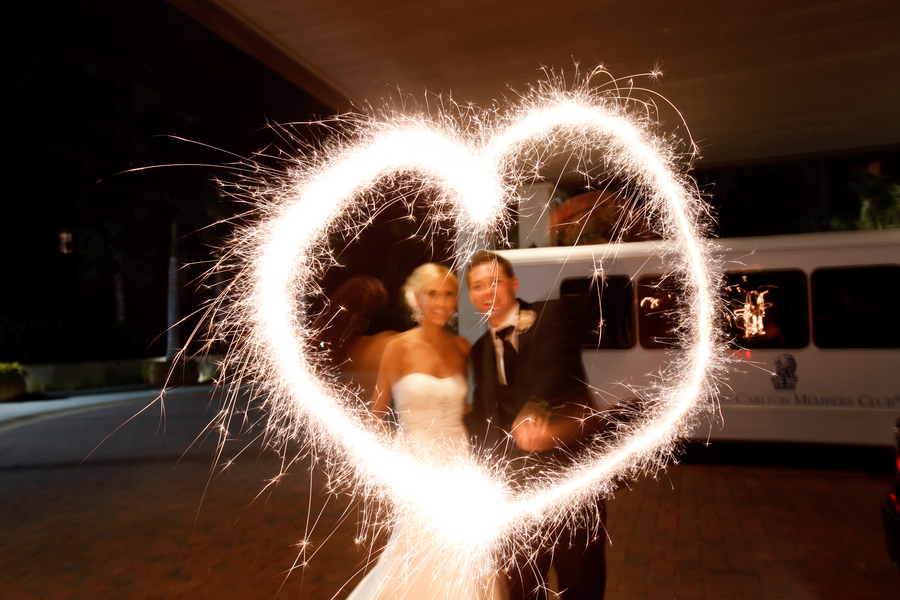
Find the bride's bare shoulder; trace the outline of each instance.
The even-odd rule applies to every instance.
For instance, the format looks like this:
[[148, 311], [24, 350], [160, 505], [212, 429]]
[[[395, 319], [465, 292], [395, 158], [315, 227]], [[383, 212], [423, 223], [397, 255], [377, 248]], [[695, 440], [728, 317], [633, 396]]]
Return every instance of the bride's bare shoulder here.
[[399, 373], [403, 370], [410, 354], [411, 341], [402, 333], [391, 338], [385, 345], [380, 359], [379, 370], [386, 372]]
[[408, 331], [397, 334], [387, 342], [385, 349], [386, 353], [389, 350], [396, 352], [407, 350], [417, 343], [412, 333], [413, 330]]

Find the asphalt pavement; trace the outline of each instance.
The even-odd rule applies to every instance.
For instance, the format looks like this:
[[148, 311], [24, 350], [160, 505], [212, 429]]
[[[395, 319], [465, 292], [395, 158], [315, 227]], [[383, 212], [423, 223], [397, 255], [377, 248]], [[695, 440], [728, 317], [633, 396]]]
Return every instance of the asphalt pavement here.
[[[0, 599], [344, 598], [384, 539], [359, 543], [360, 506], [344, 493], [329, 494], [326, 478], [309, 460], [301, 460], [280, 477], [283, 460], [242, 423], [235, 423], [219, 455], [219, 431], [209, 428], [220, 403], [207, 386], [169, 392], [161, 405], [152, 389], [99, 395], [92, 401], [84, 396], [28, 408], [0, 404]], [[748, 454], [746, 448], [732, 447], [712, 461], [692, 450], [685, 462], [622, 487], [609, 502], [608, 599], [655, 598], [750, 599], [887, 599], [900, 597], [900, 576], [888, 559], [878, 505], [889, 489], [893, 474], [851, 449], [834, 451], [848, 459], [813, 463], [786, 449]], [[288, 458], [303, 447], [286, 448]]]

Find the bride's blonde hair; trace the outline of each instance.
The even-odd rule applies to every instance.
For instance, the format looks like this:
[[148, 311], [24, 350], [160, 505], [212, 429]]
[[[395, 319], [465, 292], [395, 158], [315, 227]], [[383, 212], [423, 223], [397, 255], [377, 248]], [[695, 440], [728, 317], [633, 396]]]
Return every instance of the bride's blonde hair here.
[[412, 314], [413, 320], [417, 322], [421, 321], [421, 310], [416, 299], [416, 294], [424, 290], [426, 286], [436, 280], [444, 280], [452, 282], [458, 293], [459, 287], [458, 279], [455, 274], [446, 267], [442, 265], [434, 263], [424, 263], [415, 269], [407, 279], [401, 289], [405, 301]]

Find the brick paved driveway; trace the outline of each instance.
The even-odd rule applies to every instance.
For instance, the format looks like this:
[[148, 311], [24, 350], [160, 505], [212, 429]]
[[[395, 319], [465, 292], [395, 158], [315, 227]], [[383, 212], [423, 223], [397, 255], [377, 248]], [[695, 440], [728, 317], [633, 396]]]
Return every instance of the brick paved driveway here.
[[[296, 465], [280, 483], [259, 495], [267, 480], [278, 474], [280, 463], [276, 455], [253, 446], [225, 471], [209, 480], [214, 444], [208, 441], [186, 450], [211, 417], [205, 392], [169, 397], [164, 423], [157, 407], [121, 428], [79, 467], [88, 452], [139, 408], [134, 405], [117, 406], [38, 422], [0, 433], [0, 598], [143, 599], [204, 598], [342, 598], [367, 558], [366, 548], [355, 545], [357, 508], [349, 499], [321, 495], [322, 477], [309, 477], [308, 464]], [[877, 506], [892, 478], [885, 472], [719, 464], [683, 464], [620, 491], [610, 503], [609, 599], [658, 598], [752, 599], [785, 598], [807, 599], [900, 598], [900, 579], [887, 557]], [[291, 571], [299, 552], [294, 545], [303, 537], [311, 541], [307, 566]], [[247, 444], [233, 441], [225, 451], [231, 456]]]

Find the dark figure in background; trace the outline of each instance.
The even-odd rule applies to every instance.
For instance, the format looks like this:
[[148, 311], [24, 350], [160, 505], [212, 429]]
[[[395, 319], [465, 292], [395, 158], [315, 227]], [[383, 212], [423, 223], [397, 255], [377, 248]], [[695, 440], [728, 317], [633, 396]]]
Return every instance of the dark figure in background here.
[[342, 380], [356, 384], [361, 388], [360, 397], [367, 400], [373, 394], [380, 360], [387, 343], [397, 335], [398, 331], [385, 331], [366, 336], [372, 317], [384, 308], [389, 299], [388, 292], [380, 280], [372, 276], [360, 275], [350, 278], [329, 296], [327, 308], [317, 317], [314, 327], [316, 334], [314, 338], [320, 349], [326, 351], [328, 364], [337, 372]]
[[[503, 451], [503, 458], [520, 468], [519, 481], [527, 479], [528, 469], [564, 462], [564, 457], [598, 429], [600, 422], [593, 408], [582, 365], [580, 348], [574, 340], [564, 306], [559, 302], [526, 303], [517, 298], [519, 283], [509, 262], [494, 253], [480, 252], [473, 257], [466, 275], [470, 298], [476, 310], [485, 315], [490, 329], [472, 345], [470, 363], [474, 373], [473, 407], [465, 420], [476, 449]], [[594, 532], [583, 528], [563, 535], [555, 548], [544, 548], [535, 556], [523, 557], [508, 575], [511, 600], [546, 600], [545, 582], [552, 563], [557, 575], [563, 600], [603, 599], [605, 589], [605, 535], [594, 540]], [[600, 500], [597, 507], [600, 515], [604, 514], [604, 502]]]

